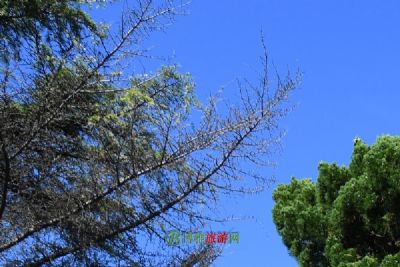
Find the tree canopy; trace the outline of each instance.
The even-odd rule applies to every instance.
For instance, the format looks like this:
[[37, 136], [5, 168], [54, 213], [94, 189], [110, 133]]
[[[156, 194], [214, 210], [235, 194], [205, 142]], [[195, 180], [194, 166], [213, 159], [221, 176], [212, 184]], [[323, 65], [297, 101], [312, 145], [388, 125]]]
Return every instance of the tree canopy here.
[[124, 5], [118, 26], [110, 29], [106, 25], [93, 21], [87, 12], [89, 1], [18, 0], [14, 1], [1, 1], [0, 8], [0, 264], [4, 266], [105, 266], [113, 265], [126, 266], [207, 265], [220, 251], [213, 246], [168, 248], [163, 240], [168, 230], [192, 231], [200, 228], [208, 221], [214, 219], [203, 210], [212, 210], [221, 193], [248, 192], [240, 181], [252, 179], [258, 185], [266, 185], [266, 180], [257, 173], [243, 168], [243, 162], [260, 166], [281, 138], [277, 122], [289, 110], [285, 103], [291, 90], [296, 86], [296, 80], [279, 78], [276, 88], [270, 88], [266, 55], [259, 81], [251, 83], [247, 80], [238, 84], [239, 103], [228, 103], [225, 115], [218, 114], [216, 106], [217, 98], [211, 97], [209, 103], [202, 104], [195, 98], [195, 84], [189, 73], [181, 73], [176, 66], [161, 66], [157, 72], [139, 73], [132, 67], [146, 53], [139, 45], [151, 32], [162, 29], [183, 8], [172, 1], [136, 0]]
[[299, 180], [294, 177], [289, 185], [279, 185], [273, 193], [273, 197], [276, 202], [273, 211], [273, 218], [278, 231], [291, 254], [296, 257], [301, 266], [348, 266], [391, 267], [400, 265], [400, 136], [383, 136], [378, 138], [376, 144], [368, 146], [358, 138], [355, 139], [352, 158], [349, 167], [340, 167], [335, 164], [320, 163], [318, 179], [314, 184], [310, 179]]

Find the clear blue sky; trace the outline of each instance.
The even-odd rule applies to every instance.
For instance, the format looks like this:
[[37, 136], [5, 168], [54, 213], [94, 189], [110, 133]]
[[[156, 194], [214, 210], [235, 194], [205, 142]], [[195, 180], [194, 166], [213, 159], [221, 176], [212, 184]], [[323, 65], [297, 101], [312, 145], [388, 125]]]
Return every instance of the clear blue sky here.
[[384, 134], [399, 135], [400, 97], [400, 1], [395, 0], [379, 1], [362, 1], [340, 0], [331, 1], [261, 0], [235, 1], [221, 0], [216, 1], [194, 0], [188, 8], [191, 14], [179, 18], [165, 33], [157, 33], [149, 42], [153, 47], [153, 54], [167, 56], [175, 54], [173, 61], [180, 64], [182, 70], [191, 72], [195, 79], [199, 96], [203, 98], [225, 85], [229, 85], [225, 91], [226, 96], [233, 87], [235, 77], [251, 75], [251, 68], [258, 67], [260, 52], [260, 30], [263, 29], [270, 56], [280, 73], [299, 68], [303, 73], [302, 83], [290, 101], [298, 106], [281, 124], [287, 131], [281, 154], [275, 157], [279, 164], [276, 169], [264, 171], [266, 176], [275, 175], [278, 181], [261, 195], [244, 198], [236, 202], [225, 202], [219, 207], [228, 213], [233, 211], [238, 215], [255, 215], [258, 220], [248, 220], [231, 223], [215, 230], [236, 230], [240, 232], [240, 244], [227, 247], [222, 257], [216, 261], [215, 266], [297, 266], [295, 260], [290, 257], [275, 230], [271, 214], [273, 203], [271, 195], [274, 187], [279, 183], [287, 183], [292, 176], [316, 178], [318, 164], [321, 160], [341, 164], [348, 164], [351, 156], [353, 139], [358, 136], [369, 144], [373, 143], [377, 136]]

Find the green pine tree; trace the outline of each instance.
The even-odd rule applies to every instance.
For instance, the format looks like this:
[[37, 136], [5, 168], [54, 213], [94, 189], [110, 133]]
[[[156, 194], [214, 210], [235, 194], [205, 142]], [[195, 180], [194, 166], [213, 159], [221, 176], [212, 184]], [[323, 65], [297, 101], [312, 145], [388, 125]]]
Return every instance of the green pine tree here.
[[276, 203], [273, 210], [273, 219], [284, 243], [301, 266], [307, 267], [316, 266], [352, 266], [389, 267], [400, 266], [400, 137], [384, 136], [378, 138], [376, 144], [369, 146], [357, 138], [354, 143], [354, 149], [352, 159], [349, 167], [340, 167], [335, 164], [320, 163], [318, 180], [314, 183], [310, 179], [299, 180], [294, 177], [289, 185], [279, 185], [272, 195]]

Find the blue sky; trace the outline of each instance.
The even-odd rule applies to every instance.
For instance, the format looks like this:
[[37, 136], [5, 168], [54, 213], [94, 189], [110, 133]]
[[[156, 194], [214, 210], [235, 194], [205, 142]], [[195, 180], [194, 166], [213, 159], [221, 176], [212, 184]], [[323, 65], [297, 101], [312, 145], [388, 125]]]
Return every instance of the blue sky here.
[[222, 86], [226, 86], [225, 95], [229, 98], [229, 90], [233, 90], [235, 78], [253, 74], [251, 69], [259, 67], [259, 57], [261, 53], [260, 30], [263, 30], [271, 61], [281, 74], [299, 69], [303, 74], [302, 82], [290, 100], [297, 107], [280, 125], [287, 130], [282, 152], [274, 158], [280, 163], [276, 169], [265, 170], [265, 176], [276, 175], [277, 182], [262, 194], [255, 196], [248, 196], [233, 202], [223, 202], [220, 207], [227, 213], [233, 211], [238, 215], [254, 215], [257, 220], [243, 220], [220, 226], [216, 230], [235, 230], [240, 232], [240, 244], [227, 247], [223, 255], [216, 261], [215, 266], [297, 266], [295, 260], [291, 258], [276, 232], [271, 215], [273, 204], [271, 195], [274, 187], [280, 183], [287, 183], [292, 176], [316, 178], [319, 161], [335, 162], [340, 165], [348, 164], [351, 156], [353, 139], [358, 136], [369, 144], [373, 143], [377, 136], [384, 134], [399, 135], [399, 104], [400, 94], [398, 78], [400, 73], [400, 2], [395, 0], [379, 1], [353, 1], [349, 0], [313, 1], [278, 0], [218, 1], [195, 0], [188, 7], [189, 15], [181, 17], [163, 33], [156, 33], [148, 42], [153, 54], [174, 57], [172, 61], [180, 64], [182, 70], [191, 72], [197, 84], [197, 94], [203, 99], [211, 93], [215, 92]]

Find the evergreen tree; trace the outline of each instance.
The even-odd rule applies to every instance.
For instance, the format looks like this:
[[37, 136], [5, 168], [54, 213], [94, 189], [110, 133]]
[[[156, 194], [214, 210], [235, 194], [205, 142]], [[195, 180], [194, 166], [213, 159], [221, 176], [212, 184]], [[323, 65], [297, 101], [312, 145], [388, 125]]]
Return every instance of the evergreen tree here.
[[300, 180], [293, 178], [289, 185], [279, 185], [272, 195], [276, 203], [273, 210], [273, 218], [278, 231], [291, 254], [296, 257], [301, 266], [354, 266], [387, 267], [400, 266], [400, 137], [383, 136], [378, 138], [376, 144], [369, 146], [357, 138], [354, 143], [354, 149], [352, 159], [349, 167], [340, 167], [335, 164], [320, 163], [318, 180], [314, 183], [308, 179]]

